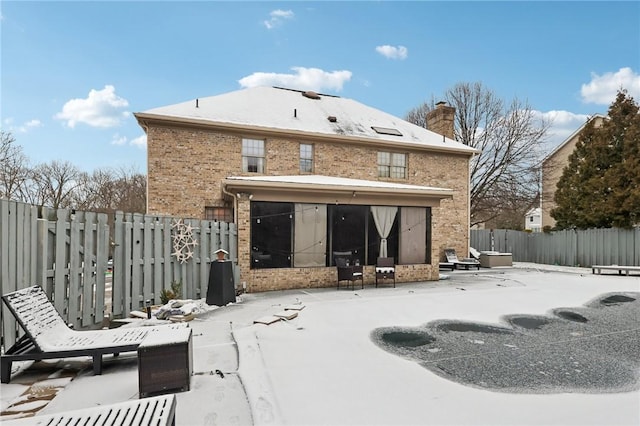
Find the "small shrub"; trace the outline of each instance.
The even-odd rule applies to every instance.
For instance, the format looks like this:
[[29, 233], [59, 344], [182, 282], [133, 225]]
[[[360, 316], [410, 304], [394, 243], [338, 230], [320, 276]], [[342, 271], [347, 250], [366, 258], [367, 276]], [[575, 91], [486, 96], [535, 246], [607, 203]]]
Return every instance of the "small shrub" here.
[[162, 305], [167, 304], [171, 300], [179, 299], [181, 296], [181, 291], [182, 283], [179, 281], [173, 281], [171, 284], [171, 289], [163, 289], [160, 294], [160, 298]]

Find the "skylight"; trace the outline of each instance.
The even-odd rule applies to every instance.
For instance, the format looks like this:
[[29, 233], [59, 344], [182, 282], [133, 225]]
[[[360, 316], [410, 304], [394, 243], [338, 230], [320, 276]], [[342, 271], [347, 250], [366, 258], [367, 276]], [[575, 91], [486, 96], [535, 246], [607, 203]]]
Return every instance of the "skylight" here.
[[381, 127], [371, 126], [371, 127], [376, 133], [381, 134], [399, 136], [403, 136], [401, 132], [399, 130], [391, 128], [387, 128]]

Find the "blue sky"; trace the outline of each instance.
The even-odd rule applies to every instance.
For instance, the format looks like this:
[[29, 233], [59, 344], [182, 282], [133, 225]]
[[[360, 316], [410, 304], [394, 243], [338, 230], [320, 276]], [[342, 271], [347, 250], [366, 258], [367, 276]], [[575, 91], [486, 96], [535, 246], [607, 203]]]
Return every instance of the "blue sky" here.
[[549, 145], [554, 146], [582, 125], [589, 114], [605, 113], [621, 86], [640, 101], [640, 2], [434, 2], [430, 1], [220, 2], [207, 1], [191, 2], [43, 2], [1, 1], [1, 98], [0, 121], [3, 131], [11, 131], [33, 165], [54, 160], [68, 161], [87, 171], [105, 167], [127, 167], [146, 173], [146, 139], [132, 113], [258, 85], [275, 85], [316, 91], [347, 97], [403, 118], [410, 109], [439, 96], [459, 82], [479, 82], [509, 103], [514, 97], [528, 101], [532, 108], [553, 122]]

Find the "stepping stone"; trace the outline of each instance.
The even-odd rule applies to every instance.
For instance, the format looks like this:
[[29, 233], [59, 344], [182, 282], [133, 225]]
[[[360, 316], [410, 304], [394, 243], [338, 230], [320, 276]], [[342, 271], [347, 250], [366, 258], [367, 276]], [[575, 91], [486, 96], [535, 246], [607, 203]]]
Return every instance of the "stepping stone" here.
[[271, 315], [273, 316], [268, 316], [262, 317], [253, 321], [254, 324], [262, 324], [269, 325], [282, 320], [283, 318], [275, 316]]
[[275, 314], [273, 314], [277, 317], [282, 318], [288, 320], [290, 320], [297, 317], [298, 316], [298, 312], [297, 311], [285, 310], [286, 311], [279, 312]]
[[305, 305], [301, 304], [291, 304], [293, 305], [289, 305], [284, 308], [285, 311], [289, 310], [300, 311], [305, 308]]

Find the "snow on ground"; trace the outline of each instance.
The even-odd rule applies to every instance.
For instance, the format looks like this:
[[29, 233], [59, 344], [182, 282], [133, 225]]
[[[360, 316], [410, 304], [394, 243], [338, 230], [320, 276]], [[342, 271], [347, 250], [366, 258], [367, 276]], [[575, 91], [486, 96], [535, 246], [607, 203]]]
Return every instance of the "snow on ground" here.
[[[517, 392], [501, 392], [457, 383], [422, 366], [416, 360], [403, 357], [382, 348], [372, 340], [372, 332], [379, 327], [419, 327], [436, 320], [452, 320], [504, 326], [502, 316], [513, 314], [549, 315], [552, 309], [580, 307], [602, 294], [640, 292], [640, 277], [592, 275], [590, 269], [518, 264], [513, 267], [449, 272], [447, 280], [379, 287], [367, 286], [362, 290], [308, 289], [242, 295], [238, 303], [210, 311], [189, 322], [193, 330], [194, 365], [190, 391], [177, 393], [177, 425], [257, 424], [262, 425], [409, 425], [422, 424], [445, 425], [640, 425], [640, 371], [635, 370], [635, 387], [627, 392], [586, 392], [579, 389], [553, 393], [528, 393], [525, 385]], [[103, 376], [92, 376], [90, 365], [63, 389], [40, 413], [52, 413], [138, 398], [138, 379], [135, 353], [106, 361]], [[305, 306], [294, 319], [269, 325], [253, 324], [254, 320], [281, 311], [298, 300]], [[19, 396], [24, 384], [2, 384], [2, 407], [8, 407]], [[639, 325], [633, 330], [610, 330], [617, 334], [630, 332], [629, 344], [638, 333]], [[539, 360], [544, 363], [558, 351], [542, 352]], [[469, 353], [458, 354], [473, 360]]]

